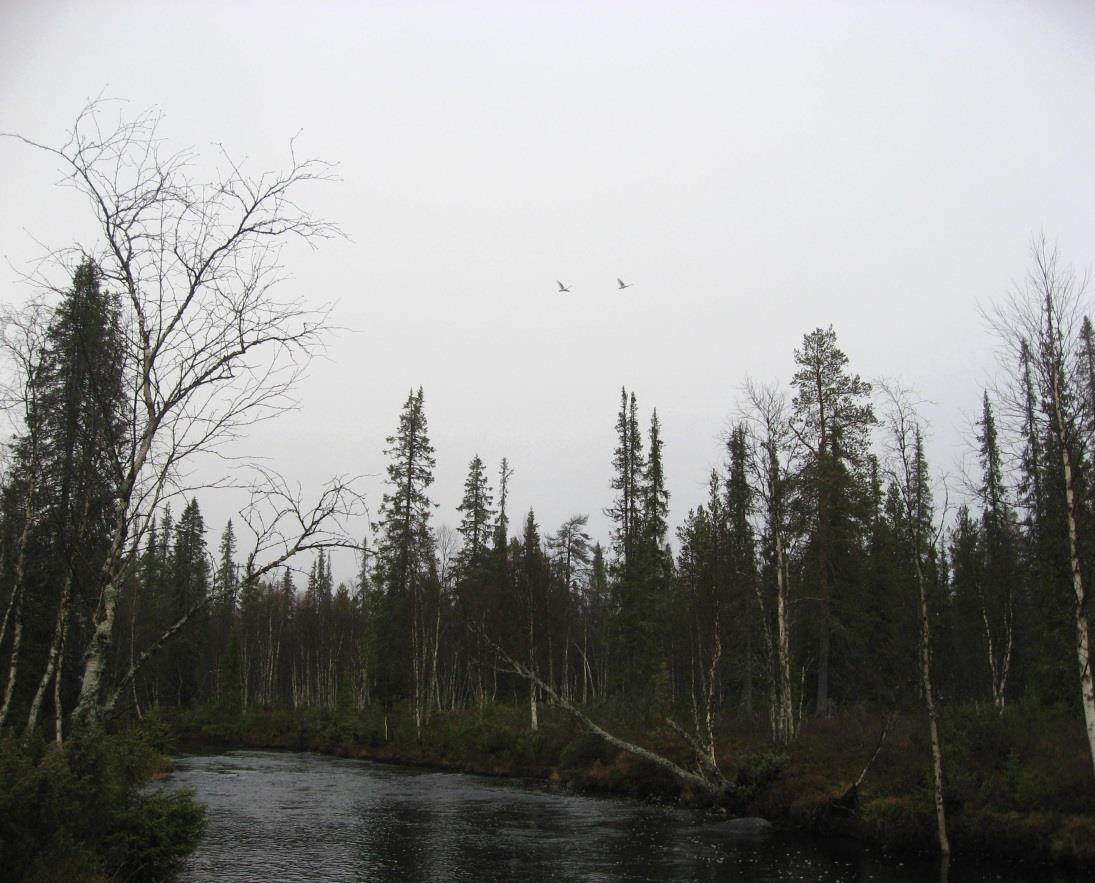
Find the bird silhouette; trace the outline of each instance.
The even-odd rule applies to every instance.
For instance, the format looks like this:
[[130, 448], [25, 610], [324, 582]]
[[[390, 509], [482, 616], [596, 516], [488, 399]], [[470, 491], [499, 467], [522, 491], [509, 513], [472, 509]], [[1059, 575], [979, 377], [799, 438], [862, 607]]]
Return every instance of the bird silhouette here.
[[559, 293], [569, 293], [570, 289], [563, 284], [562, 282], [557, 280], [557, 282], [559, 289]]
[[632, 287], [633, 283], [626, 283], [621, 279], [617, 276], [618, 287], [619, 291], [627, 288]]

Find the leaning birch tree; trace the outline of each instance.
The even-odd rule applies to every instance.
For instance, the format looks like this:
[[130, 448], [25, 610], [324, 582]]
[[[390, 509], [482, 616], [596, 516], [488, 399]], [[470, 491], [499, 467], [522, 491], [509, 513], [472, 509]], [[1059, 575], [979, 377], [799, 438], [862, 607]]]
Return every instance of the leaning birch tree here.
[[209, 176], [199, 179], [202, 159], [194, 149], [170, 150], [161, 134], [163, 114], [155, 108], [129, 116], [115, 103], [97, 99], [81, 109], [67, 137], [58, 144], [12, 136], [58, 161], [65, 183], [84, 198], [97, 224], [95, 242], [53, 255], [62, 263], [73, 254], [91, 259], [121, 299], [127, 400], [124, 430], [114, 440], [112, 456], [117, 492], [89, 644], [84, 650], [80, 691], [74, 718], [82, 726], [95, 727], [101, 719], [119, 594], [143, 534], [157, 506], [197, 456], [215, 450], [250, 424], [280, 414], [293, 405], [291, 393], [305, 365], [323, 342], [329, 309], [311, 309], [299, 298], [280, 296], [282, 247], [293, 239], [313, 244], [339, 232], [332, 223], [315, 217], [296, 202], [300, 189], [332, 177], [330, 164], [297, 156], [291, 144], [288, 162], [281, 170], [251, 174], [221, 147]]

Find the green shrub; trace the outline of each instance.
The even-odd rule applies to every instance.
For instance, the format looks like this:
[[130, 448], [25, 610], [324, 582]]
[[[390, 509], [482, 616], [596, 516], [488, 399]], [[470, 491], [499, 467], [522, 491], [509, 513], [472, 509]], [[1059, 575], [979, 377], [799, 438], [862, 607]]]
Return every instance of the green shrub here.
[[466, 734], [466, 741], [469, 747], [475, 752], [493, 757], [512, 754], [517, 745], [517, 733], [510, 727], [487, 720], [482, 720], [470, 727]]
[[63, 749], [52, 743], [24, 746], [9, 736], [0, 739], [0, 880], [80, 880], [112, 875], [134, 880], [164, 879], [199, 842], [204, 826], [204, 809], [188, 794], [142, 794], [149, 776], [163, 766], [164, 760], [140, 734], [121, 736], [99, 736], [70, 740]]
[[161, 792], [142, 797], [133, 805], [115, 816], [113, 829], [104, 844], [104, 865], [110, 876], [130, 881], [157, 881], [167, 879], [180, 869], [187, 856], [198, 847], [205, 828], [205, 808], [194, 801], [190, 791], [181, 790], [172, 792]]
[[572, 770], [590, 767], [596, 762], [608, 765], [614, 759], [618, 751], [601, 737], [592, 733], [585, 733], [575, 738], [565, 745], [560, 753], [559, 764], [563, 769]]
[[1051, 855], [1054, 859], [1082, 866], [1095, 866], [1095, 819], [1090, 816], [1069, 816], [1064, 819], [1062, 824], [1052, 838], [1050, 846]]
[[931, 848], [935, 842], [936, 833], [934, 815], [927, 799], [915, 799], [911, 797], [886, 796], [871, 800], [863, 805], [862, 816], [865, 827], [876, 841], [896, 848], [921, 850]]
[[757, 752], [755, 753], [743, 753], [737, 759], [732, 775], [735, 797], [743, 801], [751, 802], [763, 794], [779, 777], [788, 763], [788, 758], [786, 754], [775, 752]]
[[1014, 811], [997, 811], [985, 809], [968, 809], [949, 820], [950, 833], [957, 849], [964, 853], [971, 853], [1018, 860], [1038, 861], [1046, 858], [1051, 836], [1059, 827], [1059, 817], [1051, 813], [1026, 813]]

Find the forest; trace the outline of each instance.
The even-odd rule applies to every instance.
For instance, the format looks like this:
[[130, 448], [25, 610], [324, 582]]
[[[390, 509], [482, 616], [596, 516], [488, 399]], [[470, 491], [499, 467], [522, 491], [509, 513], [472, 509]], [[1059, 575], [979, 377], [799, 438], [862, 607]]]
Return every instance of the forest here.
[[[584, 733], [649, 765], [623, 767], [622, 780], [653, 767], [696, 799], [781, 814], [773, 789], [788, 791], [786, 816], [809, 828], [838, 828], [845, 812], [881, 839], [949, 853], [952, 830], [968, 848], [992, 849], [1011, 837], [1038, 856], [1090, 862], [1095, 834], [1095, 709], [1090, 638], [1095, 547], [1095, 339], [1082, 280], [1044, 237], [1033, 241], [1026, 275], [985, 316], [1003, 357], [966, 445], [975, 453], [973, 474], [943, 481], [928, 454], [917, 390], [860, 376], [831, 326], [804, 331], [781, 380], [728, 385], [723, 465], [708, 476], [708, 500], [671, 525], [659, 413], [634, 390], [620, 389], [613, 450], [605, 450], [604, 508], [612, 534], [595, 540], [582, 511], [552, 526], [509, 502], [521, 464], [470, 457], [456, 528], [437, 523], [431, 488], [437, 464], [422, 387], [391, 418], [384, 497], [365, 502], [353, 483], [336, 476], [311, 500], [266, 465], [252, 471], [246, 508], [226, 524], [206, 525], [200, 502], [218, 486], [194, 486], [190, 464], [287, 408], [286, 399], [326, 330], [328, 314], [276, 295], [282, 239], [320, 240], [338, 231], [298, 208], [296, 192], [327, 172], [309, 160], [253, 180], [234, 167], [211, 188], [194, 185], [186, 161], [157, 151], [154, 115], [140, 116], [111, 134], [91, 126], [96, 107], [87, 108], [68, 144], [51, 148], [91, 207], [103, 240], [67, 257], [65, 279], [4, 316], [5, 404], [17, 427], [6, 445], [0, 516], [0, 668], [4, 841], [3, 866], [83, 836], [56, 826], [45, 848], [19, 826], [55, 824], [17, 818], [22, 795], [54, 788], [74, 801], [89, 777], [118, 768], [124, 847], [99, 830], [85, 836], [114, 844], [102, 867], [127, 867], [150, 801], [135, 788], [147, 771], [101, 760], [107, 738], [171, 745], [171, 733], [244, 744], [282, 744], [277, 725], [295, 730], [285, 745], [374, 754], [396, 744], [400, 756], [474, 766], [476, 753], [492, 756], [485, 769], [560, 768], [563, 754], [606, 779], [618, 758]], [[816, 770], [806, 810], [789, 771], [821, 741], [840, 744], [841, 769]], [[184, 832], [172, 866], [200, 834], [200, 810], [177, 800], [156, 817]], [[330, 562], [339, 549], [353, 549], [359, 572], [336, 582]], [[338, 732], [317, 742], [301, 735], [318, 721]], [[349, 535], [368, 502], [372, 519], [366, 536]], [[69, 784], [48, 783], [66, 755]], [[869, 794], [876, 775], [892, 790]]]

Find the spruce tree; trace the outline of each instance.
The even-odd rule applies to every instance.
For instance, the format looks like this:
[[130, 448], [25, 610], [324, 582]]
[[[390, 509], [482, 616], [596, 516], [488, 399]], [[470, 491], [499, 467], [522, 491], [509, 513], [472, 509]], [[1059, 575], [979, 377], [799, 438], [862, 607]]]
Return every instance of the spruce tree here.
[[985, 392], [978, 441], [983, 478], [980, 490], [983, 502], [982, 519], [984, 584], [980, 587], [979, 597], [983, 627], [982, 639], [988, 664], [992, 698], [998, 709], [1004, 709], [1009, 676], [1012, 666], [1016, 599], [1020, 589], [1018, 537], [1014, 528], [1015, 518], [1008, 501], [1003, 479], [1002, 460], [991, 402]]
[[724, 502], [727, 564], [729, 585], [729, 603], [735, 625], [735, 644], [740, 647], [743, 685], [742, 706], [748, 716], [753, 713], [754, 685], [754, 633], [758, 627], [756, 598], [757, 578], [756, 541], [751, 521], [753, 510], [753, 496], [748, 477], [748, 453], [746, 428], [740, 423], [732, 429], [727, 443], [728, 463]]
[[424, 594], [433, 566], [433, 540], [430, 518], [434, 504], [426, 494], [433, 481], [434, 451], [428, 435], [423, 389], [410, 392], [401, 412], [396, 433], [388, 438], [388, 491], [383, 495], [378, 522], [372, 526], [378, 535], [376, 563], [376, 581], [383, 595], [381, 672], [382, 688], [387, 702], [400, 695], [411, 695], [415, 702], [416, 720], [420, 720], [426, 688], [422, 657], [425, 645]]
[[434, 505], [426, 493], [432, 483], [435, 464], [434, 450], [429, 440], [422, 387], [417, 392], [412, 391], [402, 409], [396, 434], [387, 438], [389, 463], [387, 469], [389, 490], [383, 496], [378, 522], [373, 526], [379, 535], [377, 554], [378, 578], [390, 596], [408, 597], [416, 578], [427, 567], [431, 549], [429, 543], [429, 521]]
[[616, 501], [604, 512], [616, 523], [612, 534], [618, 579], [626, 585], [634, 578], [639, 544], [642, 533], [642, 519], [643, 497], [642, 482], [645, 466], [642, 451], [642, 437], [638, 422], [637, 401], [633, 392], [628, 399], [627, 389], [621, 388], [621, 402], [616, 424], [617, 445], [612, 458], [613, 476], [610, 487], [617, 492]]
[[[206, 553], [204, 524], [196, 497], [186, 503], [175, 529], [170, 568], [171, 575], [170, 622], [176, 621], [207, 599], [209, 591], [209, 569]], [[208, 618], [207, 613], [191, 619], [181, 633], [167, 645], [165, 658], [175, 701], [181, 707], [198, 699], [199, 681], [199, 661], [203, 654], [207, 633], [205, 627]]]
[[[27, 732], [35, 727], [52, 678], [54, 706], [71, 694], [65, 660], [79, 660], [79, 652], [62, 654], [62, 642], [80, 649], [86, 640], [86, 624], [99, 601], [98, 575], [108, 550], [107, 534], [118, 490], [117, 449], [122, 437], [124, 350], [117, 297], [104, 290], [98, 265], [86, 257], [75, 270], [72, 284], [51, 313], [39, 351], [22, 355], [28, 367], [34, 367], [26, 379], [27, 421], [24, 434], [17, 438], [5, 498], [6, 521], [14, 522], [15, 499], [34, 501], [25, 518], [18, 548], [5, 549], [7, 560], [15, 565], [13, 590], [30, 621], [37, 623], [24, 650], [37, 684], [30, 699], [31, 681], [24, 681], [26, 692], [15, 695], [18, 702], [30, 698]], [[16, 649], [13, 645], [13, 662], [1, 717], [6, 716], [14, 682]], [[124, 601], [127, 613], [133, 610], [134, 583], [130, 580]], [[53, 708], [58, 730], [63, 709]]]
[[466, 576], [483, 566], [493, 530], [491, 521], [495, 513], [492, 508], [493, 498], [488, 484], [484, 464], [477, 453], [470, 462], [461, 503], [457, 508], [463, 515], [458, 531], [464, 542], [456, 560], [458, 575]]

